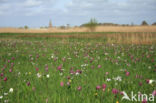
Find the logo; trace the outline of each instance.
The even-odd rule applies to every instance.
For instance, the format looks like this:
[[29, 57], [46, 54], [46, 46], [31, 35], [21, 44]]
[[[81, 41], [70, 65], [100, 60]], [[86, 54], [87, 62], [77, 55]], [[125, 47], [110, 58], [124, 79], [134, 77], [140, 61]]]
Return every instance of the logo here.
[[153, 101], [154, 103], [154, 95], [150, 94], [149, 95], [145, 94], [141, 94], [139, 91], [138, 94], [134, 94], [133, 90], [131, 93], [131, 96], [127, 96], [129, 95], [124, 91], [123, 90], [123, 95], [122, 100], [134, 101], [138, 102], [136, 101], [142, 101], [146, 100], [147, 101], [151, 101], [152, 102]]

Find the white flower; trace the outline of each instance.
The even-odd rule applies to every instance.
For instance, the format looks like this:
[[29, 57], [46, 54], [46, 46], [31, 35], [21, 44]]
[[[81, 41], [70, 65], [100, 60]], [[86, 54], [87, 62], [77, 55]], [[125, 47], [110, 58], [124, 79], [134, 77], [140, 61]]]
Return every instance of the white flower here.
[[149, 84], [152, 84], [154, 81], [155, 80], [149, 80]]
[[39, 73], [37, 73], [37, 77], [40, 78], [41, 76], [41, 74]]
[[8, 103], [9, 100], [4, 100], [5, 103]]
[[121, 76], [117, 76], [116, 78], [112, 78], [116, 81], [122, 81]]
[[4, 95], [8, 95], [8, 93], [4, 93]]
[[108, 81], [108, 82], [112, 80], [109, 78], [107, 78], [106, 81]]
[[79, 75], [78, 71], [77, 73], [76, 71], [76, 75]]
[[4, 98], [2, 97], [4, 96], [0, 96], [0, 99]]
[[48, 74], [45, 76], [48, 78], [51, 76]]
[[61, 76], [64, 74], [62, 73], [58, 74]]
[[10, 88], [9, 92], [12, 93], [13, 92], [13, 88]]

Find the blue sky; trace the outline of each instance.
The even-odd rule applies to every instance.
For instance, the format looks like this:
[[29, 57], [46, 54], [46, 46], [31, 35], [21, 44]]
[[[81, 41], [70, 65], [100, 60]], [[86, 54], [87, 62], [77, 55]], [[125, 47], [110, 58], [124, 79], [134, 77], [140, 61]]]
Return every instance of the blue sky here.
[[150, 24], [151, 24], [156, 21], [156, 0], [0, 0], [0, 27], [19, 27], [21, 26], [28, 25], [29, 27], [33, 27], [48, 26], [50, 18], [51, 20], [53, 25], [56, 26], [64, 25], [69, 24], [72, 26], [76, 25], [80, 25], [87, 22], [92, 18], [96, 18], [98, 22], [109, 22], [123, 24], [131, 24], [132, 22], [135, 24], [141, 24], [142, 21], [145, 20]]

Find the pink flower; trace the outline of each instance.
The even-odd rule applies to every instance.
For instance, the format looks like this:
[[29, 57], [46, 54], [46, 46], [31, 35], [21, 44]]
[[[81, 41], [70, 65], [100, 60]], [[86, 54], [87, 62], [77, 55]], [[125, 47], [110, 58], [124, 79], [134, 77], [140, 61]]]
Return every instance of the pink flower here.
[[10, 60], [8, 60], [8, 63], [10, 63]]
[[147, 103], [147, 100], [145, 99], [141, 102], [143, 103]]
[[76, 70], [76, 72], [81, 74], [83, 72], [80, 70]]
[[104, 73], [107, 75], [110, 73], [108, 72]]
[[63, 81], [62, 83], [61, 81], [60, 86], [63, 87], [64, 85]]
[[119, 93], [122, 95], [124, 95], [124, 93], [122, 92]]
[[9, 72], [12, 72], [12, 69], [9, 69]]
[[7, 81], [7, 77], [6, 78], [5, 76], [4, 81]]
[[129, 76], [130, 74], [130, 72], [126, 72], [126, 76]]
[[146, 82], [148, 85], [150, 80], [148, 79], [147, 79]]
[[154, 90], [152, 94], [154, 96], [156, 96], [156, 90]]
[[113, 94], [117, 94], [119, 91], [117, 89], [113, 88], [112, 91]]
[[14, 56], [13, 58], [12, 56], [12, 60], [15, 60]]
[[0, 75], [2, 77], [5, 75], [2, 73]]
[[67, 82], [68, 87], [70, 84], [70, 82]]
[[108, 86], [105, 84], [103, 84], [102, 87], [104, 89]]
[[59, 65], [57, 68], [57, 70], [61, 71], [62, 73], [62, 65]]
[[38, 69], [40, 68], [36, 68], [36, 71], [40, 70]]
[[78, 86], [77, 90], [80, 91], [81, 91], [82, 87], [80, 86]]
[[139, 82], [139, 86], [142, 86], [142, 82]]
[[98, 68], [101, 68], [103, 66], [99, 65], [98, 64]]
[[96, 85], [96, 90], [102, 89], [100, 88], [102, 87], [98, 85], [97, 87]]

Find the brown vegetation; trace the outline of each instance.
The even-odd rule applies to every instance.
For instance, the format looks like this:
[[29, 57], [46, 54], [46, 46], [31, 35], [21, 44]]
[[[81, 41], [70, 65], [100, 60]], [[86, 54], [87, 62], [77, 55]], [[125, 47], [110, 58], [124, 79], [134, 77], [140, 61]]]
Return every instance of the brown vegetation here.
[[[59, 28], [43, 29], [26, 29], [10, 28], [0, 28], [0, 33], [44, 33], [59, 32], [89, 32], [88, 28], [84, 27], [72, 27], [74, 28], [63, 29]], [[156, 32], [156, 26], [97, 26], [95, 32]]]

